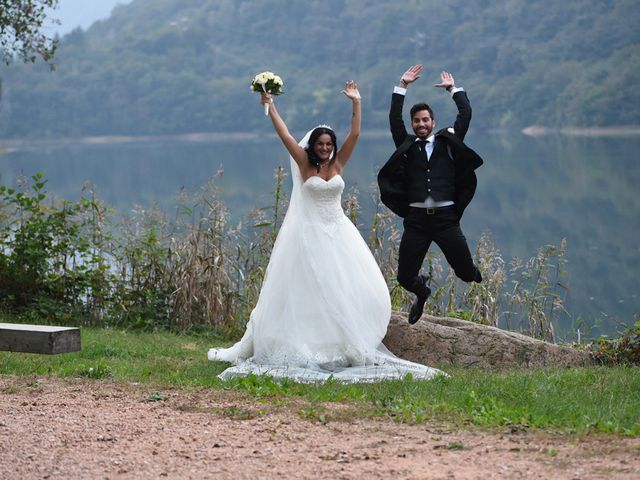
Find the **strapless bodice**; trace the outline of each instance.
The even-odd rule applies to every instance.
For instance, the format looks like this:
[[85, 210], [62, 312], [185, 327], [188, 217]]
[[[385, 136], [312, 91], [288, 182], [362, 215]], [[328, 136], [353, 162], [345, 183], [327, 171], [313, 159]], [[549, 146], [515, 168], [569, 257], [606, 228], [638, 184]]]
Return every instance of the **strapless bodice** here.
[[340, 175], [336, 175], [327, 181], [317, 176], [313, 176], [307, 179], [303, 185], [304, 194], [309, 197], [308, 208], [314, 211], [307, 213], [319, 215], [321, 221], [329, 223], [342, 221], [345, 216], [341, 204], [341, 196], [345, 186], [344, 181]]

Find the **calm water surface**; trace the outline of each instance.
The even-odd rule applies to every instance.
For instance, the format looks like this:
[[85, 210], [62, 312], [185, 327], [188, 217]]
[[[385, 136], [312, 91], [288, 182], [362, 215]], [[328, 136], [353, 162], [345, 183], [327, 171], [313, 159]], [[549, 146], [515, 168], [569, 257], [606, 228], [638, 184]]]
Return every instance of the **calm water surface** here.
[[[477, 172], [479, 184], [475, 199], [466, 211], [462, 226], [472, 248], [483, 231], [490, 231], [495, 242], [507, 259], [517, 256], [528, 259], [541, 246], [548, 244], [558, 245], [562, 238], [567, 238], [568, 306], [573, 316], [581, 316], [589, 323], [600, 318], [600, 332], [612, 334], [622, 325], [630, 325], [640, 308], [636, 275], [640, 270], [640, 198], [637, 186], [640, 181], [640, 165], [637, 161], [640, 138], [596, 138], [557, 136], [535, 138], [522, 135], [486, 135], [471, 131], [466, 142], [478, 151], [486, 162]], [[0, 156], [0, 182], [11, 185], [20, 174], [29, 176], [38, 171], [46, 173], [48, 192], [63, 198], [77, 199], [85, 181], [93, 184], [100, 197], [120, 211], [127, 211], [137, 204], [145, 206], [157, 204], [167, 212], [175, 211], [177, 194], [182, 188], [193, 193], [222, 167], [225, 174], [216, 181], [234, 219], [239, 219], [254, 207], [269, 205], [274, 184], [273, 173], [278, 165], [288, 166], [287, 154], [274, 136], [240, 142], [231, 139], [213, 142], [154, 141], [89, 145], [79, 143], [55, 146], [39, 144], [23, 145], [12, 152]], [[357, 186], [361, 194], [363, 224], [371, 217], [372, 205], [368, 195], [378, 169], [393, 150], [390, 136], [382, 135], [377, 138], [362, 138], [345, 173], [347, 188]]]

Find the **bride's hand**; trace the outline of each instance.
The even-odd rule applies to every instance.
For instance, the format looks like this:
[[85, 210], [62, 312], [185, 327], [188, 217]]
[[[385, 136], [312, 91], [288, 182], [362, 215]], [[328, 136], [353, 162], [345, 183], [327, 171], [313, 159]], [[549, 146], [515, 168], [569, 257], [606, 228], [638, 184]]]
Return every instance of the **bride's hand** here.
[[344, 95], [352, 100], [360, 100], [361, 96], [358, 90], [356, 83], [354, 81], [350, 81], [345, 83], [345, 88], [342, 92]]
[[261, 92], [261, 99], [260, 101], [262, 105], [268, 104], [272, 104], [273, 103], [273, 99], [271, 95], [263, 92]]

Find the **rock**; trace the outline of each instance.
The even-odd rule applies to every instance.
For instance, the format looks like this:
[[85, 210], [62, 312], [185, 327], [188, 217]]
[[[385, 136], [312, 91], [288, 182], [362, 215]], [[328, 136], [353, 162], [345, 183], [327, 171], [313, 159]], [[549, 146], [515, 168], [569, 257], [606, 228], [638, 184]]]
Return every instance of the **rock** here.
[[529, 368], [551, 366], [572, 367], [592, 365], [595, 361], [589, 352], [583, 351], [538, 340], [521, 334], [463, 320], [425, 315], [414, 325], [408, 325], [406, 313], [394, 312], [385, 338], [383, 342], [390, 351], [402, 358], [430, 366], [446, 366], [446, 365], [492, 369]]

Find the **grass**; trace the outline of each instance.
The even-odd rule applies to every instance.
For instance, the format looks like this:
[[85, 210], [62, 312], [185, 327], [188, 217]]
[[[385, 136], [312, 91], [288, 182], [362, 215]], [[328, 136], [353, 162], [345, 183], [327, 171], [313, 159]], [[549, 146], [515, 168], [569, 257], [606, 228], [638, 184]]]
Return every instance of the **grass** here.
[[[239, 392], [256, 402], [277, 405], [293, 400], [303, 401], [304, 406], [298, 413], [304, 418], [325, 423], [345, 417], [389, 417], [401, 422], [418, 423], [430, 421], [446, 422], [458, 427], [469, 425], [523, 429], [533, 428], [566, 433], [607, 433], [636, 436], [640, 435], [640, 368], [623, 366], [500, 372], [489, 372], [471, 369], [444, 368], [451, 376], [426, 382], [409, 379], [361, 385], [347, 385], [332, 381], [319, 385], [303, 385], [288, 381], [277, 383], [270, 378], [250, 377], [223, 382], [215, 377], [227, 364], [207, 361], [206, 354], [208, 348], [220, 345], [220, 340], [206, 335], [190, 336], [167, 333], [152, 333], [82, 328], [82, 352], [53, 356], [0, 352], [0, 375], [72, 377], [145, 383], [158, 388], [209, 388]], [[250, 418], [243, 409], [225, 413], [240, 418]], [[163, 393], [150, 395], [148, 402], [163, 401]], [[8, 386], [0, 395], [15, 393]]]

